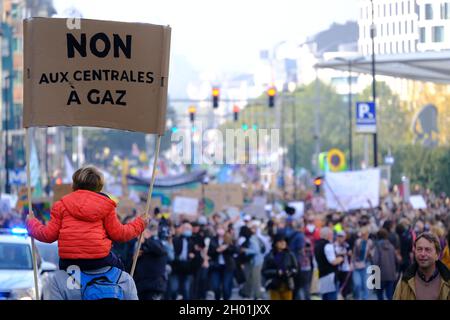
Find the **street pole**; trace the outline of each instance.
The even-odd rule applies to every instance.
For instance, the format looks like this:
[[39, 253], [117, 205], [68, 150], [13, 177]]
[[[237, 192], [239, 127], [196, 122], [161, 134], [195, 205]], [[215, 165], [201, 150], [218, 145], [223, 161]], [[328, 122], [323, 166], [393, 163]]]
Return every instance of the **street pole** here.
[[9, 96], [10, 84], [10, 76], [5, 77], [6, 97], [7, 95], [5, 110], [5, 120], [6, 118], [5, 125], [5, 170], [6, 176], [5, 187], [5, 191], [6, 195], [11, 193], [11, 188], [9, 178], [9, 109], [10, 103], [9, 99], [10, 95]]
[[[372, 18], [371, 32], [372, 50], [372, 90], [373, 102], [376, 103], [376, 84], [375, 73], [376, 75], [375, 68], [375, 45], [374, 40], [375, 34], [374, 13], [374, 7], [373, 0], [371, 0]], [[373, 148], [374, 156], [373, 154], [374, 160], [374, 167], [378, 167], [377, 146], [377, 133], [376, 131], [373, 135]], [[375, 104], [375, 111], [377, 107]]]
[[316, 66], [315, 68], [316, 76], [315, 83], [316, 105], [314, 109], [314, 116], [315, 120], [314, 127], [315, 151], [316, 171], [316, 175], [318, 175], [320, 171], [320, 166], [318, 156], [319, 158], [320, 150], [320, 97], [320, 91], [319, 85], [318, 70]]
[[351, 74], [351, 67], [352, 61], [350, 60], [348, 61], [349, 69], [348, 83], [349, 85], [348, 101], [349, 113], [349, 166], [351, 172], [353, 169], [353, 162], [352, 141], [352, 95]]
[[293, 124], [292, 126], [293, 130], [294, 144], [294, 148], [293, 152], [294, 152], [293, 162], [294, 182], [294, 200], [296, 199], [297, 191], [297, 180], [296, 176], [297, 156], [297, 137], [296, 122], [297, 124], [296, 115], [296, 106], [294, 98], [294, 96], [291, 96], [292, 107], [293, 115]]

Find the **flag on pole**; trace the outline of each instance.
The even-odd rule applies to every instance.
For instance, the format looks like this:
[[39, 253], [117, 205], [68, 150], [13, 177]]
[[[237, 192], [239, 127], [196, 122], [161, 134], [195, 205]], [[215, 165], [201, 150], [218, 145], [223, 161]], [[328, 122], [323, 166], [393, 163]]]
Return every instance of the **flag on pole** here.
[[63, 183], [68, 184], [68, 183], [72, 183], [72, 176], [75, 171], [71, 162], [67, 155], [65, 153], [64, 158], [64, 174]]

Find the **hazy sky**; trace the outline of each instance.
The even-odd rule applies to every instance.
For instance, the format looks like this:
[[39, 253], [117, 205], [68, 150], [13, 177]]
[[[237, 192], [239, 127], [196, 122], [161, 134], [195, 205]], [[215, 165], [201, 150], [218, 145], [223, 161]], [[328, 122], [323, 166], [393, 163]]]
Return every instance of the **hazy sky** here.
[[66, 8], [75, 7], [81, 12], [85, 18], [137, 22], [147, 22], [172, 26], [172, 54], [186, 57], [187, 61], [198, 71], [209, 70], [220, 73], [249, 71], [258, 58], [260, 49], [269, 49], [282, 40], [289, 40], [301, 43], [308, 37], [326, 28], [334, 22], [356, 21], [358, 12], [357, 7], [358, 0], [202, 0], [54, 0], [55, 9], [61, 14]]

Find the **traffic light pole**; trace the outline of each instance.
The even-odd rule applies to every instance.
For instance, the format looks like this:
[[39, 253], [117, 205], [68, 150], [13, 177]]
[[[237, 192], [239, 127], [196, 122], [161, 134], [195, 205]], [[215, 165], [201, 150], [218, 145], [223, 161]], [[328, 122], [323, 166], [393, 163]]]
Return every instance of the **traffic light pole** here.
[[[376, 104], [376, 81], [375, 77], [376, 73], [375, 68], [375, 44], [374, 40], [375, 34], [374, 13], [374, 7], [373, 0], [371, 0], [372, 18], [371, 32], [372, 50], [372, 91], [373, 101], [375, 105], [375, 112], [377, 107]], [[374, 167], [378, 167], [377, 146], [377, 134], [376, 130], [373, 136], [373, 148], [374, 156], [373, 154], [374, 160]]]
[[292, 104], [293, 122], [292, 128], [293, 128], [294, 147], [293, 154], [293, 163], [294, 183], [294, 200], [296, 199], [297, 193], [297, 179], [296, 175], [297, 159], [297, 127], [296, 122], [297, 124], [296, 113], [296, 105], [294, 101], [293, 96], [290, 96], [291, 104]]

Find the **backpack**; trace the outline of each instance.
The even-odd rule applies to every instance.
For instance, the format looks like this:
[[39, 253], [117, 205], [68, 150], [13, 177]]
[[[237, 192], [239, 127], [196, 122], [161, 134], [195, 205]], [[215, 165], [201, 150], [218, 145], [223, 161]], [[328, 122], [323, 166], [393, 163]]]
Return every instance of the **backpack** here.
[[124, 294], [123, 290], [118, 283], [122, 273], [120, 269], [115, 267], [111, 267], [107, 272], [99, 274], [88, 274], [81, 271], [81, 292], [82, 300], [96, 300], [109, 299], [124, 300]]
[[260, 253], [263, 254], [266, 252], [266, 246], [262, 239], [261, 238], [257, 236], [258, 243], [260, 248]]

